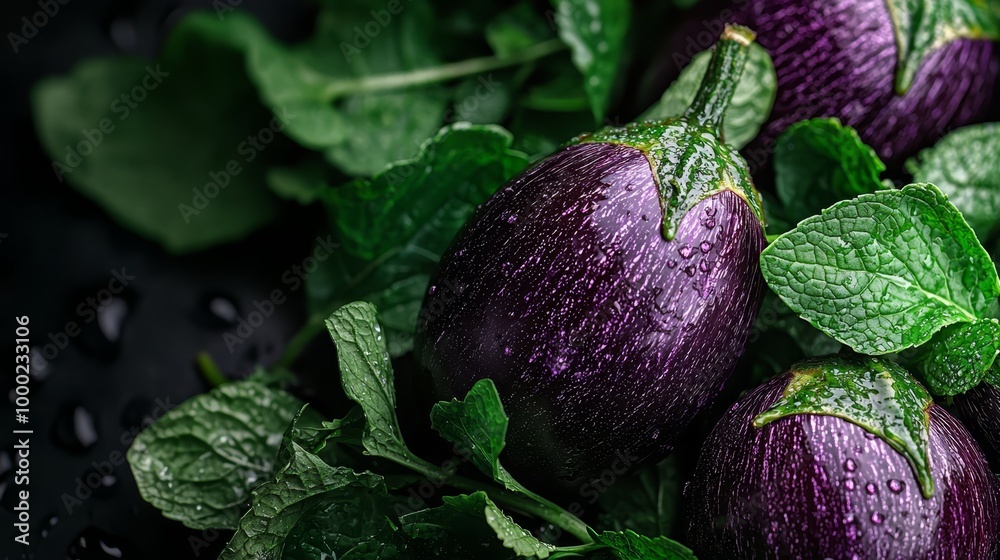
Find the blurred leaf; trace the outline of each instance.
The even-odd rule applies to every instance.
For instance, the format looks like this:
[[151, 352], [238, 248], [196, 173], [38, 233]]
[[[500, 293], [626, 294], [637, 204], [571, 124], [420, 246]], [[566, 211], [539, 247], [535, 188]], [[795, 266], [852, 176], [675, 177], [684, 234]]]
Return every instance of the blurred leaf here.
[[923, 150], [917, 157], [908, 161], [906, 166], [916, 181], [934, 183], [962, 213], [981, 241], [986, 244], [997, 232], [1000, 225], [1000, 160], [997, 156], [1000, 151], [1000, 123], [989, 123], [967, 127], [954, 131], [946, 136], [932, 148]]
[[630, 5], [628, 0], [553, 0], [557, 13], [555, 19], [559, 36], [571, 49], [574, 63], [585, 79], [584, 86], [588, 96], [595, 121], [600, 122], [604, 116], [609, 104], [627, 33], [630, 16]]
[[303, 205], [307, 205], [321, 198], [325, 191], [329, 188], [326, 182], [326, 167], [322, 162], [310, 161], [291, 167], [280, 166], [269, 168], [266, 177], [269, 188], [279, 197], [297, 202]]
[[[410, 156], [441, 125], [448, 99], [447, 91], [435, 85], [402, 90], [367, 92], [358, 80], [377, 75], [386, 75], [432, 67], [441, 63], [429, 49], [433, 18], [427, 4], [396, 2], [399, 11], [375, 10], [383, 21], [377, 21], [369, 4], [358, 0], [346, 0], [319, 13], [315, 34], [308, 42], [290, 47], [273, 40], [260, 40], [250, 52], [248, 68], [266, 103], [275, 111], [287, 110], [302, 116], [288, 126], [288, 134], [304, 146], [322, 151], [330, 161], [351, 175], [372, 175], [390, 162]], [[368, 28], [378, 28], [378, 33], [369, 36]]]
[[306, 287], [312, 312], [325, 314], [349, 301], [366, 300], [378, 306], [392, 356], [410, 350], [418, 312], [431, 275], [436, 269], [438, 260], [475, 208], [527, 164], [525, 156], [510, 149], [511, 134], [496, 126], [457, 124], [443, 129], [425, 144], [417, 158], [394, 163], [370, 180], [359, 180], [330, 191], [327, 199], [333, 224], [344, 250], [338, 251], [309, 276]]
[[630, 473], [617, 479], [605, 489], [598, 503], [603, 510], [598, 518], [599, 528], [620, 532], [629, 529], [641, 534], [653, 536], [670, 535], [676, 518], [676, 511], [681, 499], [681, 477], [677, 467], [675, 458], [671, 456], [657, 464], [648, 466], [635, 473]]
[[854, 129], [843, 125], [835, 118], [824, 118], [804, 121], [794, 124], [779, 136], [775, 146], [774, 159], [776, 190], [786, 216], [793, 223], [814, 215], [837, 202], [886, 188], [879, 178], [885, 167], [872, 148], [864, 144]]
[[152, 63], [128, 57], [96, 59], [80, 64], [70, 76], [45, 79], [34, 88], [32, 101], [39, 136], [58, 174], [105, 209], [123, 225], [179, 254], [239, 239], [274, 218], [278, 208], [263, 179], [268, 163], [282, 152], [283, 138], [273, 129], [293, 126], [309, 118], [294, 111], [278, 113], [285, 121], [275, 119], [260, 103], [244, 71], [244, 49], [264, 33], [253, 19], [234, 13], [222, 21], [213, 14], [195, 13], [181, 21], [170, 36], [159, 59]]
[[[770, 57], [766, 50], [756, 43], [750, 45], [750, 55], [741, 78], [723, 120], [723, 132], [726, 143], [738, 149], [742, 148], [754, 138], [770, 115], [777, 89], [777, 77]], [[681, 115], [693, 101], [708, 67], [711, 52], [707, 50], [697, 54], [658, 101], [636, 120], [660, 120]]]
[[540, 42], [554, 38], [555, 34], [542, 14], [537, 13], [530, 2], [523, 1], [501, 12], [489, 22], [484, 31], [486, 40], [498, 57], [504, 57]]

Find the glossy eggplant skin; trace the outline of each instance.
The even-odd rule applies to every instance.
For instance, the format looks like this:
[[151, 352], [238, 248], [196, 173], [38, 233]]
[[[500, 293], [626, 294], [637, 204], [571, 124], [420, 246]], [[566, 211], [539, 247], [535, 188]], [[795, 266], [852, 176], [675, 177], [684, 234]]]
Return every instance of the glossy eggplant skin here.
[[570, 487], [598, 478], [609, 468], [619, 474], [642, 460], [662, 458], [671, 448], [673, 438], [720, 389], [734, 367], [760, 304], [762, 281], [757, 261], [765, 242], [761, 223], [742, 197], [727, 189], [711, 194], [681, 216], [675, 236], [668, 242], [661, 232], [662, 212], [650, 163], [641, 150], [618, 144], [595, 142], [567, 146], [510, 182], [479, 208], [445, 254], [429, 286], [414, 348], [440, 399], [461, 398], [478, 379], [489, 377], [495, 382], [511, 424], [501, 462], [519, 478]]
[[962, 425], [937, 404], [929, 407], [931, 460], [935, 489], [931, 499], [924, 499], [909, 462], [885, 442], [856, 425], [837, 417], [803, 414], [782, 418], [757, 429], [750, 423], [778, 400], [791, 378], [787, 374], [771, 380], [748, 393], [724, 415], [704, 445], [694, 476], [684, 491], [689, 520], [688, 542], [700, 560], [822, 560], [828, 558], [870, 560], [903, 560], [994, 559], [1000, 545], [1000, 499], [997, 480], [990, 471], [979, 447]]
[[958, 416], [966, 427], [972, 432], [983, 449], [995, 472], [1000, 472], [1000, 389], [990, 383], [984, 382], [964, 394], [956, 395], [953, 399]]
[[752, 168], [760, 164], [771, 151], [778, 135], [796, 121], [818, 117], [836, 117], [859, 132], [860, 137], [874, 148], [891, 169], [898, 169], [904, 161], [952, 129], [979, 121], [988, 109], [997, 75], [1000, 50], [988, 40], [956, 40], [936, 50], [923, 60], [909, 89], [902, 95], [897, 95], [894, 84], [898, 53], [892, 20], [885, 0], [719, 0], [709, 3], [670, 39], [658, 58], [660, 62], [650, 88], [657, 96], [675, 79], [690, 53], [708, 47], [699, 43], [699, 34], [731, 20], [757, 30], [759, 43], [770, 52], [778, 78], [776, 99], [770, 118], [755, 141], [743, 151]]

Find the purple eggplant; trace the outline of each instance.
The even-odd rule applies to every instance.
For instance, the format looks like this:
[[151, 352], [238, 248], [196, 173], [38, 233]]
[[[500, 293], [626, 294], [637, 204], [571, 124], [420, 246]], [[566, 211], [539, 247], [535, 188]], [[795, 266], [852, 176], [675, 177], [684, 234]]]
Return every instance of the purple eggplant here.
[[694, 474], [684, 491], [689, 515], [688, 542], [700, 560], [822, 560], [826, 559], [915, 560], [994, 559], [1000, 545], [1000, 494], [996, 477], [990, 472], [982, 452], [965, 428], [942, 408], [929, 403], [929, 457], [934, 490], [926, 499], [910, 462], [885, 441], [856, 424], [832, 415], [799, 414], [786, 416], [758, 428], [752, 424], [759, 414], [771, 408], [786, 391], [793, 374], [785, 374], [769, 381], [745, 395], [723, 417], [705, 443]]
[[608, 468], [620, 473], [642, 461], [663, 458], [680, 430], [712, 399], [732, 372], [760, 304], [762, 281], [757, 260], [765, 243], [759, 198], [740, 155], [718, 139], [722, 116], [743, 67], [752, 33], [729, 29], [719, 42], [698, 97], [685, 115], [657, 123], [643, 123], [582, 136], [508, 183], [478, 209], [450, 246], [429, 286], [420, 316], [415, 351], [440, 400], [463, 396], [479, 378], [493, 379], [511, 420], [502, 462], [521, 479], [573, 486], [601, 476]]
[[704, 48], [705, 31], [730, 20], [757, 30], [760, 43], [771, 53], [778, 79], [777, 98], [769, 121], [745, 153], [752, 162], [769, 153], [778, 135], [794, 122], [815, 117], [836, 117], [859, 132], [862, 139], [873, 147], [890, 168], [898, 168], [903, 161], [945, 134], [948, 130], [978, 121], [989, 106], [998, 69], [998, 49], [987, 40], [955, 40], [934, 51], [923, 60], [910, 85], [901, 96], [895, 87], [898, 53], [894, 26], [886, 0], [721, 0], [710, 3], [670, 39], [660, 56], [651, 89], [662, 92], [692, 55]]
[[953, 398], [958, 416], [976, 437], [995, 471], [1000, 472], [1000, 388], [989, 382], [984, 382], [963, 394], [957, 395]]

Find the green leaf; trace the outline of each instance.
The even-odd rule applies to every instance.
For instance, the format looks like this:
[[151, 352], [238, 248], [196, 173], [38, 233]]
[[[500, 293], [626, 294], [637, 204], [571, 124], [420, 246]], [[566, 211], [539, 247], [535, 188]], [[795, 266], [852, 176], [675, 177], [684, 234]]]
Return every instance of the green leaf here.
[[374, 21], [371, 6], [366, 2], [346, 0], [319, 13], [314, 36], [307, 42], [290, 47], [270, 38], [257, 41], [251, 50], [247, 67], [266, 104], [276, 112], [284, 108], [301, 116], [290, 124], [286, 132], [303, 146], [321, 151], [333, 163], [352, 175], [371, 175], [383, 169], [388, 163], [411, 155], [441, 124], [448, 101], [448, 92], [437, 86], [416, 87], [404, 90], [365, 92], [366, 86], [358, 81], [367, 77], [393, 75], [430, 68], [440, 63], [429, 47], [433, 19], [429, 8], [424, 3], [401, 3], [402, 9], [396, 14], [385, 12], [389, 19], [374, 37], [357, 31]]
[[595, 120], [600, 122], [608, 107], [621, 57], [631, 15], [629, 0], [553, 0], [557, 12], [555, 20], [559, 37], [571, 48], [573, 63], [585, 78], [584, 84]]
[[484, 515], [487, 522], [501, 540], [504, 546], [511, 549], [519, 556], [524, 557], [545, 559], [558, 549], [553, 546], [542, 542], [504, 513], [490, 500], [483, 493], [483, 498], [485, 502]]
[[449, 402], [438, 402], [432, 408], [430, 416], [432, 427], [448, 441], [454, 444], [467, 453], [471, 461], [480, 471], [498, 481], [510, 477], [499, 463], [499, 455], [504, 447], [508, 421], [493, 381], [487, 378], [476, 382], [462, 401], [454, 399]]
[[324, 552], [332, 558], [354, 552], [358, 553], [357, 558], [379, 558], [387, 535], [392, 532], [392, 527], [379, 502], [387, 495], [381, 477], [370, 473], [356, 473], [346, 468], [329, 466], [323, 460], [292, 442], [289, 448], [290, 462], [275, 475], [274, 480], [263, 484], [254, 491], [251, 508], [240, 521], [238, 529], [220, 556], [219, 560], [272, 560], [322, 557], [312, 552]]
[[333, 465], [344, 465], [344, 455], [338, 451], [338, 443], [363, 448], [362, 440], [365, 423], [365, 417], [360, 407], [356, 406], [350, 409], [343, 419], [325, 421], [306, 404], [292, 420], [285, 432], [276, 463], [278, 470], [290, 463], [289, 452], [291, 448], [291, 443], [295, 443], [307, 451], [319, 456], [327, 463]]
[[[723, 119], [723, 132], [726, 143], [738, 149], [742, 148], [754, 138], [770, 115], [777, 89], [777, 78], [772, 61], [766, 50], [756, 43], [750, 45], [750, 53], [743, 74]], [[696, 55], [675, 81], [664, 93], [660, 100], [640, 116], [640, 120], [660, 120], [681, 115], [692, 103], [706, 73], [711, 56], [710, 49]]]
[[485, 38], [497, 56], [502, 58], [518, 52], [540, 42], [554, 38], [554, 34], [552, 29], [541, 15], [533, 7], [529, 2], [523, 1], [501, 12], [489, 22], [484, 31]]
[[[583, 533], [585, 527], [580, 520], [553, 503], [529, 490], [510, 475], [499, 462], [499, 455], [505, 444], [508, 419], [493, 381], [487, 378], [476, 382], [462, 401], [455, 399], [449, 402], [439, 402], [431, 408], [431, 425], [446, 440], [463, 452], [476, 467], [509, 490], [526, 497], [535, 502], [563, 527], [575, 526]], [[495, 529], [500, 530], [491, 522]]]
[[599, 504], [602, 510], [598, 517], [598, 527], [620, 532], [630, 529], [638, 533], [648, 535], [670, 535], [676, 518], [676, 511], [681, 499], [681, 477], [675, 457], [671, 456], [657, 464], [646, 467], [637, 472], [620, 477], [601, 494]]
[[[154, 63], [130, 57], [93, 59], [78, 65], [70, 76], [44, 79], [33, 91], [32, 102], [39, 137], [58, 175], [97, 203], [121, 224], [177, 253], [190, 252], [241, 238], [276, 217], [278, 206], [266, 187], [264, 176], [268, 161], [281, 154], [287, 141], [267, 127], [283, 128], [261, 104], [244, 71], [244, 49], [264, 32], [255, 21], [238, 13], [221, 20], [213, 14], [195, 13], [182, 20], [170, 35], [161, 55]], [[289, 126], [305, 117], [292, 111], [280, 113]]]
[[907, 168], [916, 181], [934, 183], [962, 213], [968, 223], [976, 232], [982, 242], [986, 243], [996, 234], [1000, 225], [1000, 158], [995, 157], [1000, 151], [1000, 123], [990, 123], [966, 127], [950, 133], [932, 148], [924, 150], [915, 158], [907, 162]]
[[[763, 333], [774, 330], [787, 334], [795, 343], [803, 357], [813, 357], [828, 354], [838, 353], [842, 344], [814, 327], [808, 322], [802, 319], [773, 292], [768, 290], [765, 295], [753, 330]], [[782, 369], [787, 366], [791, 364], [785, 364]]]
[[510, 560], [517, 555], [506, 547], [492, 528], [485, 521], [484, 515], [489, 499], [485, 493], [480, 491], [469, 495], [447, 496], [442, 498], [444, 505], [411, 513], [401, 517], [401, 530], [411, 539], [406, 550], [414, 558], [432, 558], [441, 557], [445, 550], [452, 558], [473, 558], [485, 560]]
[[691, 550], [677, 542], [665, 537], [650, 538], [636, 533], [630, 530], [622, 532], [614, 532], [592, 533], [595, 543], [609, 547], [619, 560], [697, 560]]
[[957, 210], [934, 185], [915, 183], [900, 190], [882, 191], [835, 204], [817, 216], [810, 217], [769, 245], [761, 254], [761, 268], [768, 285], [794, 311], [822, 331], [860, 353], [879, 355], [895, 352], [925, 343], [937, 330], [952, 323], [972, 321], [990, 312], [991, 306], [1000, 293], [1000, 283], [993, 263]]
[[929, 342], [919, 347], [912, 359], [912, 365], [932, 393], [939, 396], [953, 396], [965, 392], [979, 384], [986, 377], [1000, 350], [1000, 323], [995, 319], [981, 319], [973, 322], [955, 324], [944, 328], [933, 336]]
[[425, 144], [417, 158], [395, 163], [370, 180], [360, 180], [330, 191], [327, 198], [331, 221], [344, 250], [338, 251], [309, 276], [307, 286], [310, 308], [321, 317], [348, 301], [365, 300], [374, 303], [379, 310], [392, 355], [401, 355], [411, 348], [418, 314], [431, 275], [436, 270], [438, 260], [472, 212], [510, 178], [527, 165], [526, 156], [510, 149], [512, 138], [504, 129], [495, 126], [457, 124], [443, 129]]
[[864, 144], [854, 129], [843, 125], [835, 117], [803, 121], [792, 125], [778, 138], [774, 150], [775, 186], [787, 218], [795, 222], [819, 213], [823, 209], [839, 201], [885, 188], [879, 178], [885, 167], [872, 148]]
[[164, 516], [196, 529], [235, 529], [252, 489], [271, 476], [283, 433], [303, 403], [291, 395], [254, 382], [232, 382], [187, 400], [139, 434], [126, 454], [142, 498], [159, 509]]
[[898, 54], [898, 63], [895, 84], [896, 92], [901, 95], [908, 90], [921, 63], [932, 51], [952, 41], [964, 38], [994, 40], [1000, 39], [1000, 4], [993, 0], [886, 0], [894, 25]]
[[415, 456], [404, 443], [395, 410], [396, 402], [392, 368], [381, 328], [376, 319], [376, 308], [368, 302], [354, 302], [344, 306], [332, 314], [326, 323], [337, 350], [342, 385], [347, 395], [361, 406], [366, 420], [362, 441], [367, 454], [386, 458], [416, 471], [434, 480], [440, 479], [443, 475], [439, 468]]
[[849, 357], [837, 356], [828, 358], [808, 360], [795, 365], [790, 371], [792, 378], [782, 397], [772, 407], [755, 418], [753, 425], [758, 428], [780, 418], [797, 414], [818, 414], [838, 417], [857, 425], [879, 437], [904, 456], [911, 465], [925, 497], [930, 498], [934, 491], [934, 483], [931, 473], [929, 441], [930, 435], [930, 420], [928, 409], [934, 402], [928, 392], [904, 370], [889, 360], [866, 356]]
[[297, 202], [302, 205], [307, 205], [322, 198], [328, 187], [325, 177], [326, 171], [325, 165], [316, 161], [310, 161], [291, 167], [276, 166], [269, 169], [266, 176], [267, 183], [271, 190], [279, 197]]

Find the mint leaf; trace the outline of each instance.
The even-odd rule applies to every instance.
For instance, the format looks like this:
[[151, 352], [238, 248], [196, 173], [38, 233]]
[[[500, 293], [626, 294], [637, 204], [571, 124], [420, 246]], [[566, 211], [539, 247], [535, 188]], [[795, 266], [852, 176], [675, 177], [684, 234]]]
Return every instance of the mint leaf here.
[[247, 67], [266, 104], [276, 112], [284, 108], [300, 116], [287, 127], [287, 134], [304, 146], [323, 152], [329, 161], [351, 175], [371, 175], [382, 169], [390, 162], [408, 156], [441, 125], [448, 101], [448, 93], [437, 85], [402, 90], [406, 83], [392, 90], [371, 91], [364, 79], [427, 69], [441, 63], [429, 48], [433, 19], [429, 8], [424, 3], [406, 3], [398, 14], [386, 13], [390, 19], [375, 38], [361, 48], [355, 45], [356, 27], [361, 28], [372, 21], [372, 7], [366, 2], [346, 0], [319, 12], [314, 37], [304, 43], [289, 47], [269, 38], [256, 41], [249, 55]]
[[794, 124], [779, 136], [774, 149], [775, 184], [778, 197], [783, 205], [785, 217], [795, 222], [819, 213], [823, 209], [837, 202], [884, 188], [879, 176], [886, 168], [872, 148], [864, 144], [854, 129], [843, 125], [836, 118], [824, 118], [804, 121]]
[[457, 124], [442, 129], [424, 145], [415, 159], [396, 162], [370, 180], [360, 180], [330, 191], [327, 198], [331, 222], [343, 247], [308, 277], [307, 286], [310, 308], [323, 317], [344, 303], [362, 299], [374, 303], [379, 308], [391, 355], [400, 355], [412, 348], [412, 337], [430, 276], [437, 268], [438, 259], [473, 211], [509, 179], [527, 165], [526, 156], [510, 149], [511, 134], [497, 126]]
[[928, 409], [934, 402], [928, 392], [899, 366], [888, 360], [865, 356], [849, 357], [837, 356], [828, 358], [808, 360], [796, 364], [790, 371], [792, 378], [782, 397], [769, 409], [755, 418], [753, 425], [759, 428], [777, 419], [797, 414], [818, 414], [838, 417], [857, 425], [882, 439], [905, 457], [911, 465], [925, 497], [930, 498], [935, 488], [931, 473], [929, 442], [930, 420]]
[[232, 382], [187, 400], [139, 434], [126, 454], [142, 498], [159, 509], [164, 516], [196, 529], [229, 529], [236, 528], [252, 489], [271, 476], [283, 433], [303, 403], [287, 393], [253, 382]]
[[319, 455], [327, 464], [344, 465], [343, 454], [337, 451], [338, 443], [363, 448], [362, 439], [365, 423], [365, 417], [360, 407], [354, 406], [344, 418], [332, 421], [325, 421], [305, 404], [294, 417], [285, 431], [276, 464], [278, 469], [284, 468], [290, 461], [289, 451], [293, 442], [312, 454]]
[[489, 499], [485, 493], [480, 491], [469, 495], [447, 496], [442, 498], [444, 505], [436, 508], [428, 509], [401, 516], [401, 531], [409, 537], [407, 552], [415, 558], [434, 558], [439, 556], [444, 549], [454, 558], [473, 558], [487, 560], [509, 560], [518, 556], [505, 546], [496, 533], [485, 521], [484, 515]]
[[470, 460], [480, 471], [498, 481], [512, 479], [499, 463], [499, 455], [505, 444], [505, 437], [508, 425], [508, 420], [493, 381], [489, 379], [482, 379], [476, 382], [462, 401], [454, 399], [449, 402], [438, 402], [433, 406], [430, 416], [432, 427], [441, 434], [443, 438], [461, 448], [469, 456]]
[[594, 488], [603, 492], [598, 503], [602, 510], [598, 517], [599, 528], [620, 532], [629, 529], [641, 534], [650, 535], [670, 535], [676, 518], [676, 511], [681, 499], [681, 475], [678, 471], [676, 459], [672, 456], [659, 463], [618, 478], [611, 486]]
[[934, 185], [915, 183], [900, 190], [882, 191], [839, 203], [804, 221], [769, 245], [761, 254], [761, 268], [768, 285], [793, 310], [823, 332], [863, 354], [887, 354], [925, 343], [937, 330], [952, 323], [972, 321], [987, 314], [1000, 292], [1000, 283], [993, 263], [957, 210]]
[[595, 121], [601, 122], [608, 107], [621, 57], [631, 15], [629, 0], [552, 0], [557, 12], [555, 20], [559, 36], [571, 49], [573, 63], [584, 77], [584, 87], [589, 99]]
[[504, 546], [511, 549], [519, 556], [524, 557], [545, 559], [558, 549], [555, 547], [539, 540], [528, 531], [519, 525], [510, 517], [504, 514], [489, 498], [482, 494], [483, 499], [485, 503], [484, 514], [487, 523], [501, 540]]
[[886, 0], [894, 24], [899, 62], [896, 74], [895, 87], [898, 94], [902, 95], [908, 90], [921, 63], [932, 51], [954, 40], [966, 39], [1000, 40], [1000, 4], [987, 0]]
[[[268, 161], [282, 153], [286, 142], [269, 128], [273, 117], [261, 104], [243, 69], [245, 47], [263, 32], [257, 23], [244, 15], [232, 14], [223, 21], [213, 14], [195, 13], [183, 19], [171, 33], [160, 57], [154, 62], [128, 57], [94, 59], [78, 65], [70, 76], [44, 79], [33, 91], [32, 102], [39, 139], [52, 160], [54, 170], [123, 225], [176, 253], [190, 252], [241, 238], [276, 217], [278, 206], [262, 180]], [[293, 111], [280, 113], [289, 125], [300, 118]], [[256, 137], [267, 128], [267, 136]]]
[[[250, 509], [240, 521], [238, 528], [218, 560], [252, 560], [285, 558], [311, 558], [310, 549], [339, 547], [327, 555], [336, 557], [357, 550], [366, 554], [381, 550], [382, 544], [376, 540], [391, 532], [388, 517], [374, 504], [387, 494], [380, 477], [371, 473], [357, 473], [342, 467], [332, 467], [291, 441], [288, 449], [289, 463], [275, 475], [275, 479], [259, 486], [254, 492]], [[367, 558], [379, 558], [371, 554]]]
[[[766, 50], [757, 43], [752, 43], [744, 72], [723, 119], [723, 135], [726, 143], [738, 149], [742, 148], [755, 137], [770, 114], [777, 90], [777, 79], [772, 60]], [[711, 52], [707, 50], [696, 55], [673, 83], [664, 93], [660, 100], [640, 116], [639, 120], [660, 120], [681, 115], [692, 103], [708, 68]]]
[[583, 533], [582, 522], [558, 506], [529, 490], [510, 475], [499, 462], [499, 455], [505, 444], [508, 419], [493, 381], [487, 378], [476, 382], [462, 401], [455, 399], [449, 402], [440, 402], [434, 405], [431, 412], [431, 425], [443, 438], [468, 454], [471, 462], [485, 474], [508, 489], [532, 500], [545, 509], [552, 519], [557, 519], [562, 526], [575, 526]]
[[622, 532], [614, 532], [592, 533], [595, 543], [609, 547], [613, 552], [614, 556], [620, 560], [697, 560], [692, 551], [679, 543], [665, 537], [650, 538], [636, 533], [630, 530]]
[[1000, 160], [995, 155], [1000, 152], [1000, 123], [989, 123], [962, 128], [947, 135], [933, 147], [920, 152], [916, 158], [907, 161], [907, 169], [914, 177], [915, 181], [935, 183], [962, 214], [984, 244], [996, 234], [1000, 225]]
[[1000, 323], [995, 319], [981, 319], [973, 322], [950, 325], [935, 334], [929, 342], [919, 347], [912, 359], [912, 365], [932, 393], [939, 396], [953, 396], [965, 392], [979, 384], [987, 375], [1000, 349]]
[[359, 404], [363, 410], [366, 422], [362, 438], [362, 443], [367, 454], [386, 458], [416, 471], [435, 481], [443, 476], [440, 469], [414, 455], [403, 441], [395, 410], [396, 404], [392, 367], [381, 328], [376, 319], [376, 308], [368, 302], [354, 302], [344, 306], [332, 314], [326, 323], [337, 350], [342, 384], [347, 396]]

